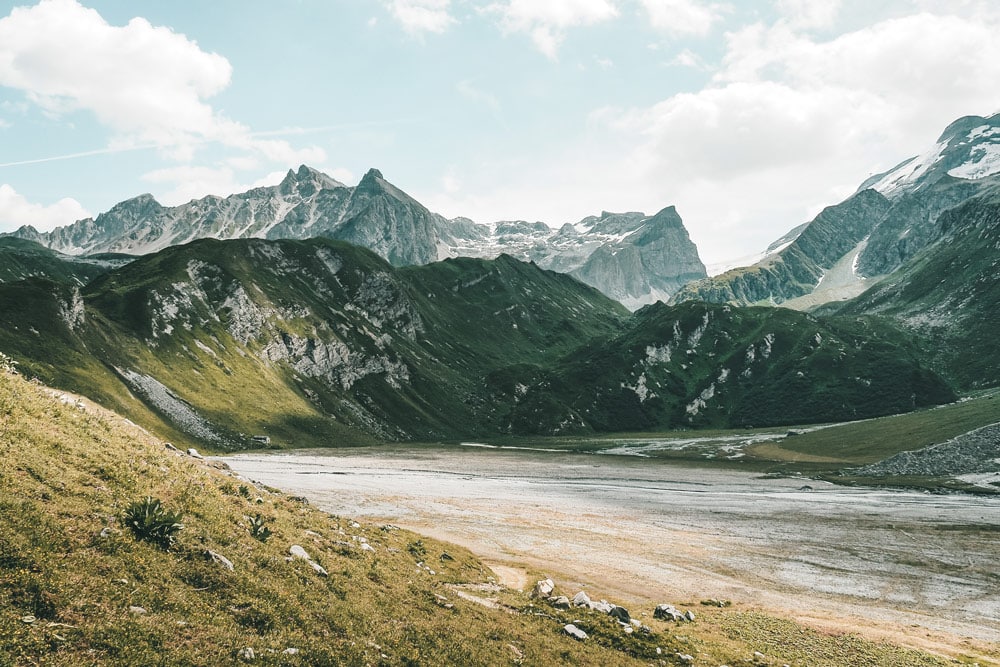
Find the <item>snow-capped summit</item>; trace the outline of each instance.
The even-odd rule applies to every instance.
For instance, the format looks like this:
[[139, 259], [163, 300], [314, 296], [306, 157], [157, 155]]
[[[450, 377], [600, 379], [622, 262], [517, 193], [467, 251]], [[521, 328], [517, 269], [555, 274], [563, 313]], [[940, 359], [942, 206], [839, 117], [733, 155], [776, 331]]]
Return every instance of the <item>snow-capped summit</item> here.
[[1000, 112], [989, 117], [969, 116], [958, 119], [946, 128], [934, 146], [922, 154], [908, 159], [887, 172], [873, 176], [862, 184], [859, 190], [871, 188], [891, 199], [896, 199], [904, 194], [934, 184], [946, 175], [960, 179], [977, 180], [1000, 172]]

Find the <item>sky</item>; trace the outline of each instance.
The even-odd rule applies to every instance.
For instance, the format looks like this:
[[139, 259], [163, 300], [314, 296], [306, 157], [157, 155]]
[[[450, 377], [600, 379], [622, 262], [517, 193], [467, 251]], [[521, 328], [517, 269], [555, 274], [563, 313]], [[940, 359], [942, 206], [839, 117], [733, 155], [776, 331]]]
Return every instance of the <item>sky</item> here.
[[287, 170], [306, 163], [352, 186], [372, 167], [435, 212], [485, 222], [521, 219], [559, 226], [605, 210], [654, 212], [674, 204], [707, 265], [753, 255], [790, 229], [850, 195], [864, 179], [927, 149], [953, 119], [1000, 112], [1000, 6], [993, 0], [290, 0], [157, 1], [145, 0], [0, 0], [0, 233], [28, 223], [43, 231], [97, 214], [146, 191], [166, 205], [278, 183]]

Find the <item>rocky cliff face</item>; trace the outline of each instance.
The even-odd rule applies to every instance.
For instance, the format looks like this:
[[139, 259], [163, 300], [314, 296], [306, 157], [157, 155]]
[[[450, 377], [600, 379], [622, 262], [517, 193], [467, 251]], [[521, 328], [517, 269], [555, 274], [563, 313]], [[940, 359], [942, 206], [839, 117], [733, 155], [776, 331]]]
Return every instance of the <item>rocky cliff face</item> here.
[[449, 257], [493, 258], [505, 254], [537, 263], [541, 267], [571, 274], [633, 308], [668, 297], [687, 281], [707, 274], [679, 216], [671, 206], [651, 217], [641, 213], [605, 213], [556, 230], [543, 223], [518, 221], [478, 224], [465, 218], [448, 219], [434, 213], [388, 181], [376, 170], [370, 170], [355, 187], [349, 187], [304, 165], [288, 174], [278, 186], [260, 188], [225, 198], [211, 196], [176, 207], [163, 207], [148, 194], [120, 203], [104, 214], [43, 234], [27, 226], [14, 234], [67, 254], [117, 252], [141, 255], [202, 238], [229, 239], [246, 238], [293, 239], [324, 237], [346, 241], [372, 250], [395, 266], [425, 264]]
[[690, 299], [746, 305], [757, 303], [783, 304], [790, 307], [808, 308], [857, 296], [882, 277], [899, 270], [941, 237], [940, 215], [991, 188], [1000, 175], [1000, 113], [987, 118], [975, 116], [964, 117], [949, 125], [933, 148], [865, 181], [853, 197], [824, 211], [807, 225], [788, 247], [752, 266], [737, 269], [690, 285], [673, 297], [675, 303]]

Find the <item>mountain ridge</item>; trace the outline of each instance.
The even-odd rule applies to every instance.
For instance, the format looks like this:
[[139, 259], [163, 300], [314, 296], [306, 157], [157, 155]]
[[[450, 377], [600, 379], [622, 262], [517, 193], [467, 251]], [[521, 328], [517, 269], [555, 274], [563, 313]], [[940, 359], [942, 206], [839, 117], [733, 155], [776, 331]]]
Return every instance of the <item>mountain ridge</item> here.
[[202, 238], [231, 239], [241, 238], [300, 239], [321, 236], [345, 241], [371, 249], [395, 266], [426, 264], [448, 257], [462, 256], [492, 258], [504, 252], [554, 270], [571, 274], [634, 309], [667, 297], [689, 280], [708, 275], [675, 207], [669, 206], [654, 214], [606, 212], [557, 229], [540, 222], [510, 221], [482, 224], [463, 218], [448, 219], [431, 211], [389, 181], [376, 169], [370, 169], [353, 188], [305, 165], [289, 171], [278, 185], [261, 187], [226, 197], [210, 196], [167, 208], [146, 193], [119, 203], [106, 212], [45, 233], [26, 226], [12, 233], [68, 255], [114, 252], [141, 255]]

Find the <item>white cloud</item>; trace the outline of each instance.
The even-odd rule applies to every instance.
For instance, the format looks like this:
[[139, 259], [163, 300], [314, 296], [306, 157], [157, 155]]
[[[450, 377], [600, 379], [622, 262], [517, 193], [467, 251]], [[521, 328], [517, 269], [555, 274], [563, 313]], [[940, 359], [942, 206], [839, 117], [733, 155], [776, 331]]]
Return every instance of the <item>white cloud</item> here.
[[618, 11], [614, 3], [609, 0], [547, 0], [543, 2], [536, 0], [507, 0], [488, 5], [485, 11], [499, 15], [501, 27], [507, 32], [520, 32], [530, 35], [537, 49], [553, 61], [557, 56], [559, 46], [564, 39], [567, 28], [597, 24], [617, 17]]
[[814, 216], [821, 203], [832, 204], [846, 196], [870, 173], [888, 168], [932, 143], [948, 123], [962, 115], [989, 113], [1000, 105], [1000, 41], [994, 39], [999, 26], [957, 16], [922, 14], [885, 21], [823, 42], [800, 33], [784, 20], [772, 26], [758, 24], [729, 35], [722, 68], [709, 86], [698, 92], [675, 95], [651, 107], [630, 110], [603, 109], [594, 118], [619, 134], [622, 145], [631, 146], [630, 176], [659, 188], [688, 213], [685, 217], [696, 240], [705, 239], [724, 260], [724, 247], [742, 238], [754, 252], [787, 229]]
[[313, 159], [321, 152], [317, 149], [294, 150], [286, 141], [255, 139], [247, 127], [215, 111], [206, 100], [229, 86], [232, 70], [230, 63], [219, 54], [207, 53], [194, 42], [168, 28], [153, 26], [143, 18], [134, 18], [124, 26], [111, 26], [97, 11], [83, 7], [75, 0], [43, 0], [31, 8], [18, 7], [0, 21], [0, 85], [24, 91], [28, 100], [56, 119], [72, 111], [88, 110], [116, 134], [109, 147], [115, 150], [152, 144], [174, 159], [190, 160], [198, 145], [213, 141], [240, 150], [257, 152], [272, 160], [297, 160], [302, 153]]
[[12, 127], [12, 124], [8, 121], [2, 118], [0, 118], [0, 129], [6, 129]]
[[7, 184], [0, 184], [0, 231], [12, 231], [24, 225], [30, 225], [40, 231], [47, 231], [59, 226], [70, 224], [78, 220], [90, 217], [90, 213], [76, 200], [69, 198], [62, 199], [48, 206], [32, 203]]
[[[450, 0], [389, 0], [388, 5], [388, 11], [407, 31], [413, 34], [432, 33], [441, 33], [457, 22], [449, 11], [450, 5]], [[375, 25], [370, 21], [369, 26]]]
[[706, 70], [710, 68], [701, 56], [689, 49], [684, 49], [666, 64], [677, 66], [686, 67], [699, 70]]
[[711, 30], [712, 26], [722, 18], [724, 9], [721, 5], [690, 0], [639, 0], [644, 8], [653, 27], [659, 30], [675, 35], [705, 35]]
[[776, 9], [791, 25], [803, 28], [827, 28], [833, 25], [841, 9], [842, 0], [775, 0]]

